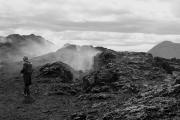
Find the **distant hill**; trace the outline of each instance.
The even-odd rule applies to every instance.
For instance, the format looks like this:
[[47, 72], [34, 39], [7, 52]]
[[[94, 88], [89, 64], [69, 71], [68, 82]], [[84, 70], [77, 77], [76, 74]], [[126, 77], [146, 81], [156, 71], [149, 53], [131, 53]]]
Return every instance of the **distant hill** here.
[[52, 43], [44, 39], [43, 37], [32, 34], [28, 35], [25, 35], [14, 34], [4, 37], [0, 37], [0, 62], [6, 61], [17, 61], [21, 60], [23, 56], [34, 57], [41, 55], [42, 55], [53, 50], [55, 45]]
[[180, 43], [176, 43], [169, 41], [166, 41], [162, 42], [154, 47], [150, 50], [148, 52], [152, 54], [154, 56], [156, 56], [166, 58], [179, 58], [180, 60]]

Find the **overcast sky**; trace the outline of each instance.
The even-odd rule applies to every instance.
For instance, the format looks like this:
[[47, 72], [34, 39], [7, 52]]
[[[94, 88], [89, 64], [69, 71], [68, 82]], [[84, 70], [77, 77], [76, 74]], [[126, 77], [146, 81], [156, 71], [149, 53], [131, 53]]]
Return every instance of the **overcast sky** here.
[[60, 46], [68, 42], [81, 45], [86, 44], [90, 44], [98, 46], [102, 46], [110, 48], [117, 50], [142, 51], [146, 51], [158, 43], [162, 41], [167, 40], [176, 42], [180, 42], [180, 0], [0, 0], [0, 35], [3, 36], [16, 33], [21, 34], [38, 34]]

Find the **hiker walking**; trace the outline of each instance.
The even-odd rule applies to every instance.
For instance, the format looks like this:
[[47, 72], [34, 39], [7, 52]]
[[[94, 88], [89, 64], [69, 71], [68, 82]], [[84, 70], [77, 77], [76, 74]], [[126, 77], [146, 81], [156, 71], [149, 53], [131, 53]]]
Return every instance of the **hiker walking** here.
[[23, 75], [24, 83], [24, 95], [26, 96], [30, 96], [30, 92], [29, 87], [31, 84], [32, 69], [32, 65], [30, 61], [29, 63], [28, 57], [25, 56], [23, 59], [23, 63], [24, 61], [23, 66], [23, 67], [21, 71], [22, 77]]

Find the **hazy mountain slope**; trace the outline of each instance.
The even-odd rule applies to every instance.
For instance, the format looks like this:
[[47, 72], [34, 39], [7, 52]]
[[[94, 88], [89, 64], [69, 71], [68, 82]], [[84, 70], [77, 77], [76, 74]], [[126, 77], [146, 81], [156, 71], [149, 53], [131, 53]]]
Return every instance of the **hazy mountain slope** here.
[[180, 58], [180, 43], [174, 43], [169, 41], [165, 41], [157, 45], [150, 50], [149, 49], [149, 53], [150, 53], [154, 56], [156, 56], [166, 58], [172, 58], [177, 57], [175, 58]]
[[29, 35], [25, 35], [13, 34], [6, 37], [0, 37], [0, 61], [16, 61], [21, 60], [23, 56], [27, 56], [32, 57], [38, 56], [44, 54], [53, 50], [55, 45], [52, 43], [44, 39], [43, 37], [34, 35], [34, 34]]
[[76, 70], [80, 70], [84, 71], [89, 70], [93, 67], [94, 56], [101, 52], [99, 50], [91, 46], [81, 46], [69, 44], [67, 44], [62, 48], [60, 49], [55, 52], [50, 53], [45, 55], [34, 58], [31, 60], [34, 65], [38, 65], [50, 62], [60, 61], [69, 65]]

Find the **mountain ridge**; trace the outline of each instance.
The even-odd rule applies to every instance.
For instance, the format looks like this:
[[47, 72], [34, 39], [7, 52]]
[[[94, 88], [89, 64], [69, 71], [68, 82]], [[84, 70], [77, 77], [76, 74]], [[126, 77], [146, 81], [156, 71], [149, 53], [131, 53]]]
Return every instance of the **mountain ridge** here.
[[28, 35], [12, 34], [5, 37], [1, 36], [0, 39], [0, 55], [1, 57], [0, 61], [17, 61], [21, 60], [23, 56], [33, 57], [41, 55], [49, 52], [53, 50], [55, 46], [54, 44], [44, 38], [43, 37], [32, 34]]
[[180, 51], [180, 43], [176, 43], [169, 41], [164, 41], [158, 44], [148, 51], [149, 54], [150, 52], [153, 56], [157, 57], [168, 58], [168, 59], [173, 58], [178, 58], [179, 60], [180, 56], [180, 53], [179, 55]]

